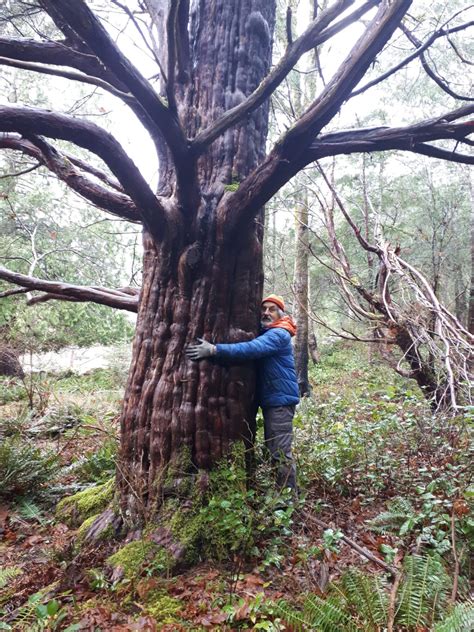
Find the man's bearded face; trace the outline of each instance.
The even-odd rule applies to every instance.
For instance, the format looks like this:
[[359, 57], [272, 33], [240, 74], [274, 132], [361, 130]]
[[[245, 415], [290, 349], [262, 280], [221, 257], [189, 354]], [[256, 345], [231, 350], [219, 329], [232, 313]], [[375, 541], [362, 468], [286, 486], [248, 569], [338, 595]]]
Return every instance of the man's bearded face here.
[[267, 328], [270, 324], [274, 322], [280, 318], [279, 308], [275, 304], [271, 302], [264, 302], [261, 307], [261, 323], [262, 327]]

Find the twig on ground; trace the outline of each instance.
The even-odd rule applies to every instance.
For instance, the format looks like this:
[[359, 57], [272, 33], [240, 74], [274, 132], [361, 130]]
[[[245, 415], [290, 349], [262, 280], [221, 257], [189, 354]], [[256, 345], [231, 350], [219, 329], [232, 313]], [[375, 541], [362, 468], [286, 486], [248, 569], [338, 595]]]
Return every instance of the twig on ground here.
[[388, 609], [387, 614], [387, 632], [393, 632], [394, 628], [395, 612], [396, 598], [398, 590], [402, 575], [402, 571], [398, 571], [395, 576], [393, 585], [390, 593]]
[[[373, 554], [367, 549], [357, 544], [354, 540], [343, 534], [341, 539], [360, 554], [383, 568], [393, 576], [396, 578], [398, 573], [396, 569]], [[327, 529], [332, 528], [328, 524], [322, 521], [308, 513], [304, 511], [303, 516], [320, 528]]]

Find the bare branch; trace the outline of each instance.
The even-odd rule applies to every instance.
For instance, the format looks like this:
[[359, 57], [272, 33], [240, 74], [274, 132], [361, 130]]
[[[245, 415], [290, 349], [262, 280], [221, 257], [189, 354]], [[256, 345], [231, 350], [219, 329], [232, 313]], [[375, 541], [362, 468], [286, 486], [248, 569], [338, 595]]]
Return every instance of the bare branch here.
[[[420, 58], [423, 68], [429, 77], [445, 92], [457, 100], [470, 101], [474, 101], [474, 97], [470, 97], [463, 95], [461, 95], [452, 90], [449, 85], [440, 78], [431, 68], [426, 59], [425, 55], [421, 52]], [[404, 25], [400, 25], [400, 28], [409, 40], [410, 42], [419, 47], [421, 43]]]
[[41, 138], [36, 136], [31, 136], [30, 140], [40, 151], [46, 166], [61, 180], [67, 184], [70, 188], [95, 205], [100, 208], [129, 221], [136, 222], [141, 222], [141, 217], [131, 199], [122, 193], [112, 192], [98, 185], [84, 176], [75, 168], [73, 164], [51, 145]]
[[62, 41], [38, 41], [30, 39], [20, 39], [0, 38], [0, 56], [11, 60], [15, 60], [60, 66], [67, 66], [83, 72], [86, 76], [94, 76], [114, 85], [119, 91], [126, 90], [124, 85], [119, 83], [115, 76], [102, 65], [94, 55], [71, 48], [66, 40]]
[[[114, 290], [100, 289], [91, 287], [74, 285], [60, 282], [48, 281], [14, 272], [0, 266], [0, 278], [11, 283], [21, 286], [26, 290], [37, 290], [45, 292], [52, 298], [85, 302], [92, 302], [132, 312], [136, 312], [138, 308], [138, 298], [127, 293]], [[40, 298], [39, 300], [33, 302], [40, 302]]]
[[0, 65], [4, 65], [30, 71], [37, 72], [43, 74], [51, 75], [100, 87], [130, 104], [134, 104], [135, 100], [133, 96], [118, 89], [109, 83], [99, 78], [80, 73], [52, 68], [46, 65], [30, 62], [21, 61], [4, 57], [0, 57]]
[[[22, 152], [27, 155], [31, 156], [43, 163], [42, 157], [37, 147], [17, 134], [2, 133], [0, 137], [1, 147], [7, 149], [17, 150]], [[106, 184], [110, 187], [122, 193], [123, 189], [119, 182], [103, 171], [81, 159], [78, 158], [67, 152], [62, 151], [62, 156], [78, 167], [83, 171], [92, 175]]]
[[69, 26], [89, 47], [98, 57], [132, 93], [161, 133], [169, 147], [175, 161], [180, 163], [187, 154], [187, 147], [186, 140], [177, 117], [173, 115], [159, 97], [151, 85], [130, 62], [117, 46], [96, 16], [89, 8], [83, 0], [76, 0], [72, 3], [67, 0], [41, 0], [41, 5], [49, 12], [59, 12]]
[[[41, 162], [39, 162], [25, 169], [18, 172], [13, 173], [9, 173], [0, 175], [0, 179], [4, 179], [9, 178], [22, 176], [35, 170], [39, 167], [41, 166]], [[1, 145], [1, 135], [0, 137], [0, 147]]]
[[364, 92], [375, 85], [379, 84], [418, 57], [434, 43], [439, 37], [445, 37], [449, 40], [448, 34], [464, 30], [474, 25], [474, 21], [469, 22], [449, 29], [444, 28], [447, 23], [454, 18], [450, 17], [441, 28], [436, 30], [423, 44], [419, 43], [419, 45], [415, 51], [400, 62], [373, 80], [367, 83], [360, 88], [351, 92], [350, 99]]
[[33, 108], [5, 106], [0, 106], [0, 131], [21, 133], [24, 137], [41, 135], [70, 141], [98, 155], [108, 166], [124, 187], [125, 192], [132, 198], [143, 219], [158, 238], [163, 232], [167, 219], [166, 211], [149, 187], [137, 168], [114, 137], [98, 126], [88, 121], [75, 118], [66, 115]]
[[[467, 105], [457, 110], [446, 113], [438, 117], [420, 122], [410, 126], [394, 128], [382, 127], [350, 130], [321, 135], [310, 145], [304, 164], [308, 164], [322, 157], [361, 152], [382, 151], [396, 149], [410, 151], [447, 159], [449, 154], [451, 160], [457, 161], [458, 155], [454, 152], [439, 149], [424, 143], [450, 139], [461, 141], [474, 132], [474, 121], [470, 120], [460, 123], [453, 123], [458, 120], [474, 113], [474, 105]], [[459, 161], [474, 165], [474, 156], [459, 155]]]
[[19, 289], [14, 289], [3, 291], [5, 292], [0, 292], [0, 299], [15, 295], [27, 293], [29, 291], [28, 288], [17, 288]]

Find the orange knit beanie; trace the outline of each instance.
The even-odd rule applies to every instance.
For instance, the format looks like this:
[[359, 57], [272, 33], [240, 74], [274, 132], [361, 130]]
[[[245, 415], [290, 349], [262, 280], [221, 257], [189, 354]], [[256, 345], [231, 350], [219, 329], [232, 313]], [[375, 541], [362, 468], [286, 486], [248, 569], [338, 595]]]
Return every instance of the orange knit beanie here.
[[284, 302], [283, 297], [274, 294], [270, 294], [262, 300], [262, 304], [266, 302], [270, 302], [276, 305], [283, 311], [285, 311], [285, 306]]

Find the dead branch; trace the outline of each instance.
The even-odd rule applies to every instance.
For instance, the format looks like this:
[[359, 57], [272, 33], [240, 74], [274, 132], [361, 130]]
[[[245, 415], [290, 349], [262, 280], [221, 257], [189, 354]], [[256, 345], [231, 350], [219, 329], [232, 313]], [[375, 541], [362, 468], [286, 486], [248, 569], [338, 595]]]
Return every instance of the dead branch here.
[[48, 297], [43, 299], [39, 296], [38, 300], [33, 302], [40, 302], [52, 299], [85, 302], [89, 301], [132, 312], [137, 312], [138, 306], [138, 296], [132, 296], [128, 293], [117, 290], [111, 290], [104, 288], [98, 288], [74, 285], [60, 282], [48, 281], [14, 272], [0, 266], [0, 279], [16, 284], [28, 290], [38, 290], [46, 293]]
[[106, 67], [110, 69], [135, 97], [165, 139], [175, 160], [180, 162], [187, 153], [186, 141], [178, 119], [173, 116], [149, 83], [130, 62], [117, 46], [96, 16], [89, 8], [83, 0], [75, 0], [74, 4], [66, 0], [42, 0], [41, 4], [48, 13], [60, 14], [64, 21], [74, 33], [82, 39]]
[[[321, 169], [325, 182], [360, 244], [365, 250], [375, 253], [379, 260], [378, 293], [371, 293], [358, 281], [353, 281], [349, 262], [337, 237], [330, 204], [325, 211], [327, 232], [330, 240], [331, 256], [342, 264], [343, 274], [336, 269], [336, 278], [346, 304], [352, 313], [370, 322], [369, 314], [352, 298], [352, 292], [358, 292], [373, 312], [382, 317], [377, 323], [376, 330], [378, 337], [388, 345], [395, 342], [402, 352], [402, 358], [388, 362], [399, 373], [415, 379], [435, 410], [443, 409], [455, 412], [472, 403], [468, 368], [473, 349], [472, 342], [474, 338], [440, 302], [425, 277], [417, 270], [400, 257], [397, 249], [392, 249], [380, 234], [377, 244], [371, 245], [362, 237], [361, 233], [329, 179]], [[396, 284], [399, 291], [395, 302], [389, 291], [389, 284]], [[405, 360], [409, 366], [408, 372], [400, 364]], [[382, 354], [386, 361], [389, 355], [388, 350]]]
[[[428, 62], [423, 51], [420, 55], [421, 64], [426, 73], [445, 93], [458, 100], [469, 101], [474, 101], [474, 97], [469, 97], [465, 95], [461, 95], [457, 93], [433, 71]], [[405, 26], [401, 24], [400, 28], [409, 40], [409, 41], [420, 48], [421, 43], [415, 35], [408, 30]]]
[[[360, 39], [355, 45], [332, 79], [325, 87], [320, 95], [283, 137], [279, 139], [262, 164], [243, 181], [238, 190], [228, 195], [220, 220], [221, 225], [227, 225], [226, 233], [231, 235], [241, 226], [247, 225], [269, 199], [305, 165], [310, 145], [319, 132], [332, 120], [354, 87], [359, 82], [378, 53], [389, 39], [411, 4], [410, 0], [395, 0], [390, 3], [381, 3], [375, 16]], [[322, 20], [323, 12], [316, 20]]]
[[46, 65], [33, 62], [27, 62], [14, 59], [10, 59], [5, 57], [0, 57], [0, 65], [4, 65], [16, 68], [59, 77], [99, 87], [122, 99], [124, 101], [132, 105], [135, 100], [132, 95], [116, 88], [116, 87], [100, 78], [91, 76], [81, 73], [53, 68]]

